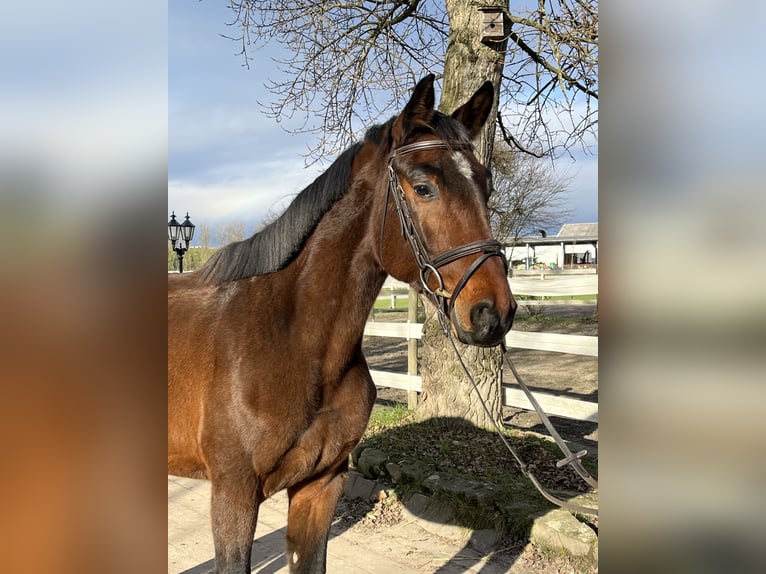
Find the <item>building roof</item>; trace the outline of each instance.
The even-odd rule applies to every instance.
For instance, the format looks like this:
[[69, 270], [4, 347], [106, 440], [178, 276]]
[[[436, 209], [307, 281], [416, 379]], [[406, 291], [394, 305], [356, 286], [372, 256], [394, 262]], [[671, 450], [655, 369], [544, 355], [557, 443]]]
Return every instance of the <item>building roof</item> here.
[[598, 243], [598, 223], [573, 223], [562, 225], [557, 235], [544, 237], [540, 235], [527, 236], [521, 237], [516, 241], [516, 245], [555, 245], [563, 243], [571, 244], [584, 243]]
[[577, 237], [581, 236], [588, 237], [598, 237], [598, 223], [571, 223], [562, 225], [557, 236], [564, 237]]

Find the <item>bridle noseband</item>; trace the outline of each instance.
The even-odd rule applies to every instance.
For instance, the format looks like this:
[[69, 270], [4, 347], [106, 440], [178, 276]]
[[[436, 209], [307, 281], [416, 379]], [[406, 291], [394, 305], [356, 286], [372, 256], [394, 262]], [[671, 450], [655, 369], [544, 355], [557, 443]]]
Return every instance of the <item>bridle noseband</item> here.
[[[405, 198], [404, 192], [393, 166], [393, 160], [409, 153], [437, 149], [472, 151], [472, 145], [465, 143], [440, 140], [429, 140], [401, 146], [393, 151], [388, 161], [389, 187], [384, 207], [381, 234], [381, 253], [386, 214], [388, 210], [388, 195], [393, 196], [400, 222], [402, 235], [407, 239], [420, 272], [420, 280], [423, 290], [446, 318], [450, 317], [457, 297], [472, 276], [487, 259], [494, 256], [501, 257], [507, 275], [508, 262], [500, 243], [493, 239], [483, 239], [449, 250], [434, 257], [430, 257], [421, 240]], [[440, 268], [464, 257], [477, 254], [481, 254], [465, 272], [451, 293], [445, 289], [443, 279], [439, 271]], [[438, 285], [434, 290], [429, 287], [428, 280], [430, 276], [435, 277]]]

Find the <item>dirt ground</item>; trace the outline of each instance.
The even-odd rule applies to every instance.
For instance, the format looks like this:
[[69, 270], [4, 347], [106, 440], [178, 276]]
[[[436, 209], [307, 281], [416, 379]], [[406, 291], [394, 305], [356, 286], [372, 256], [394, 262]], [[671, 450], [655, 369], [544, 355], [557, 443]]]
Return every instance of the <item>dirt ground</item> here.
[[499, 541], [490, 551], [478, 551], [469, 544], [434, 534], [403, 518], [400, 504], [386, 504], [384, 500], [375, 503], [357, 500], [352, 502], [344, 498], [340, 502], [331, 533], [342, 532], [346, 538], [363, 546], [373, 540], [377, 549], [389, 548], [400, 556], [404, 553], [408, 565], [422, 574], [462, 574], [466, 573], [495, 574], [595, 574], [596, 570], [586, 568], [569, 558], [545, 553], [524, 539], [508, 539]]

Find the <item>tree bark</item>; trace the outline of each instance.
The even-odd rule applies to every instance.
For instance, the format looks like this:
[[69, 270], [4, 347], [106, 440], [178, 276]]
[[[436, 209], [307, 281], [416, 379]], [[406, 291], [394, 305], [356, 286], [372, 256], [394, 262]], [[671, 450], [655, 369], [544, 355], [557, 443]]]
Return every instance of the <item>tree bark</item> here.
[[[437, 319], [435, 308], [427, 301], [426, 319], [423, 331], [421, 361], [422, 392], [416, 413], [417, 421], [436, 417], [457, 419], [468, 421], [479, 428], [492, 429], [493, 421], [500, 422], [502, 418], [502, 397], [501, 392], [502, 370], [502, 354], [498, 348], [483, 348], [456, 343], [466, 366], [470, 370], [481, 396], [477, 393], [456, 357], [452, 346], [445, 336]], [[482, 406], [482, 399], [487, 407], [488, 414]]]
[[[424, 327], [421, 371], [423, 391], [416, 413], [418, 419], [437, 417], [453, 417], [466, 420], [481, 428], [492, 427], [492, 421], [502, 421], [502, 351], [498, 348], [478, 348], [456, 343], [466, 365], [470, 370], [489, 411], [489, 416], [485, 412], [474, 389], [454, 354], [452, 346], [443, 333], [433, 308], [429, 309]], [[483, 45], [480, 37], [482, 15], [476, 4], [462, 0], [445, 0], [450, 22], [450, 38], [445, 61], [442, 95], [439, 110], [448, 114], [467, 101], [485, 81], [490, 80], [495, 88], [495, 102], [486, 125], [475, 143], [478, 159], [486, 165], [490, 165], [494, 140], [498, 101], [507, 41]], [[495, 5], [508, 9], [508, 0], [489, 0], [481, 6]]]
[[500, 88], [505, 60], [506, 40], [496, 43], [481, 43], [482, 12], [478, 10], [479, 6], [484, 7], [495, 6], [509, 10], [509, 0], [485, 0], [480, 4], [463, 0], [446, 0], [446, 7], [450, 22], [450, 37], [445, 58], [443, 85], [439, 111], [450, 114], [469, 99], [486, 80], [491, 81], [495, 89], [495, 102], [483, 131], [475, 143], [478, 159], [488, 167], [491, 161]]

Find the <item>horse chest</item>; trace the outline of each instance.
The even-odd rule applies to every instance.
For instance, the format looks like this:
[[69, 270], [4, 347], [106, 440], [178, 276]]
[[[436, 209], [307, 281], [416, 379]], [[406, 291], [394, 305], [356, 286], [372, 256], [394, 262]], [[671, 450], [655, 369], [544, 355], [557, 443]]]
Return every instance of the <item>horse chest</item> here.
[[321, 407], [307, 413], [304, 417], [298, 416], [284, 422], [292, 427], [303, 422], [300, 432], [294, 434], [295, 438], [283, 452], [277, 463], [271, 466], [255, 451], [253, 459], [256, 471], [260, 477], [264, 495], [268, 496], [282, 489], [344, 463], [350, 452], [360, 439], [366, 426], [375, 396], [375, 390], [366, 368], [355, 368], [349, 371], [332, 393], [326, 393]]

